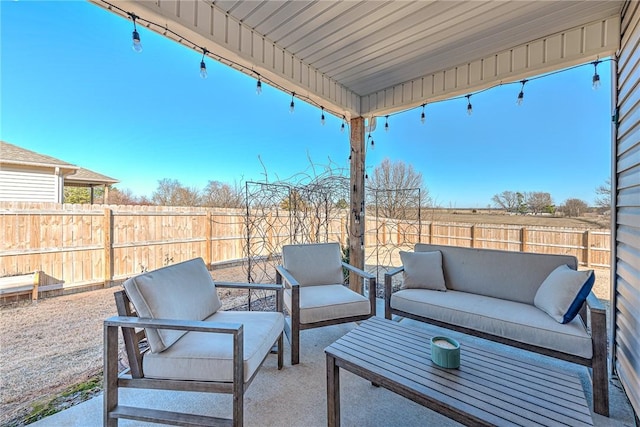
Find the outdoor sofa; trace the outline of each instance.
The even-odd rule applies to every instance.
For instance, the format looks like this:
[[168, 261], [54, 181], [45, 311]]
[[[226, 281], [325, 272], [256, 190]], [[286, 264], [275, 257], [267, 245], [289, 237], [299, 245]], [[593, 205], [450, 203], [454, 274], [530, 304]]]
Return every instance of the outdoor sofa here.
[[[574, 256], [541, 254], [423, 244], [415, 244], [414, 252], [401, 252], [402, 266], [385, 273], [385, 317], [390, 320], [393, 315], [414, 319], [593, 368], [592, 369], [594, 412], [609, 416], [606, 323], [606, 310], [591, 291], [594, 279], [593, 271], [577, 271], [577, 260]], [[392, 289], [392, 277], [403, 271], [404, 280], [400, 290]]]

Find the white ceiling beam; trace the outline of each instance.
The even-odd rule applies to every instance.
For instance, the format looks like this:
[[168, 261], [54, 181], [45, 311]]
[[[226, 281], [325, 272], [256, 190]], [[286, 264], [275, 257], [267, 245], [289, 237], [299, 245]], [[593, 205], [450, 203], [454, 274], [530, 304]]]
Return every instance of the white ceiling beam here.
[[475, 92], [498, 84], [516, 81], [615, 54], [619, 46], [620, 19], [617, 15], [580, 26], [491, 55], [415, 79], [361, 97], [361, 114], [366, 117], [381, 116], [419, 106], [424, 103], [434, 102]]

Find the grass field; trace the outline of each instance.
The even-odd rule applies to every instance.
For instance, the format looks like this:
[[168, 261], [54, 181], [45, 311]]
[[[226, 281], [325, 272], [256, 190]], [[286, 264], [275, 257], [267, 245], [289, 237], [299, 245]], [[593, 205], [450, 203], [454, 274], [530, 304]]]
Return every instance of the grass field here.
[[424, 209], [421, 214], [423, 221], [448, 222], [454, 222], [476, 224], [498, 224], [527, 226], [579, 228], [582, 229], [610, 229], [611, 225], [609, 216], [599, 216], [595, 215], [591, 216], [573, 217], [538, 215], [510, 215], [499, 211], [483, 210], [479, 210], [474, 213], [471, 209]]

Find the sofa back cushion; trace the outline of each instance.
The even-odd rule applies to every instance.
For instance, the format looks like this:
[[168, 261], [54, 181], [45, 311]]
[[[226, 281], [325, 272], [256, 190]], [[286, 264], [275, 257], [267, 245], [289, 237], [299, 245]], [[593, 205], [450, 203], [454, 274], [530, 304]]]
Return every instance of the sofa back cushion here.
[[442, 267], [442, 255], [440, 251], [426, 252], [410, 252], [400, 251], [399, 254], [404, 268], [402, 289], [428, 289], [433, 290], [446, 291], [445, 282]]
[[541, 254], [470, 248], [424, 244], [415, 244], [415, 252], [428, 251], [438, 251], [442, 253], [445, 282], [447, 289], [473, 293], [522, 303], [533, 304], [537, 290], [551, 272], [560, 265], [566, 264], [573, 270], [577, 270], [577, 260], [574, 256]]
[[310, 244], [288, 245], [283, 246], [282, 252], [283, 256], [283, 265], [288, 271], [298, 282], [301, 286], [316, 285], [321, 285], [342, 284], [343, 280], [342, 263], [339, 243], [322, 243], [320, 244]]
[[[216, 312], [222, 305], [217, 294], [213, 280], [202, 259], [198, 258], [168, 266], [133, 277], [124, 282], [123, 286], [139, 317], [155, 319], [193, 320], [203, 320]], [[146, 333], [152, 353], [158, 353], [164, 351], [184, 335], [186, 331], [146, 329]]]

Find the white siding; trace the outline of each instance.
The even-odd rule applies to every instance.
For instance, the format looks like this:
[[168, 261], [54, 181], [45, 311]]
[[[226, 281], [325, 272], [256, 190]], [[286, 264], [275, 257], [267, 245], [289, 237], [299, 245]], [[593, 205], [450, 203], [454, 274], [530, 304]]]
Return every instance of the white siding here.
[[618, 100], [617, 104], [619, 119], [615, 152], [615, 199], [616, 219], [615, 292], [614, 296], [615, 300], [615, 341], [614, 352], [615, 368], [636, 413], [640, 413], [640, 2], [627, 2], [622, 18], [621, 27], [621, 48], [618, 60]]
[[32, 170], [26, 170], [4, 167], [0, 168], [0, 201], [23, 201], [46, 202], [59, 202], [58, 197], [58, 183], [59, 177], [54, 174], [53, 170], [48, 172]]

